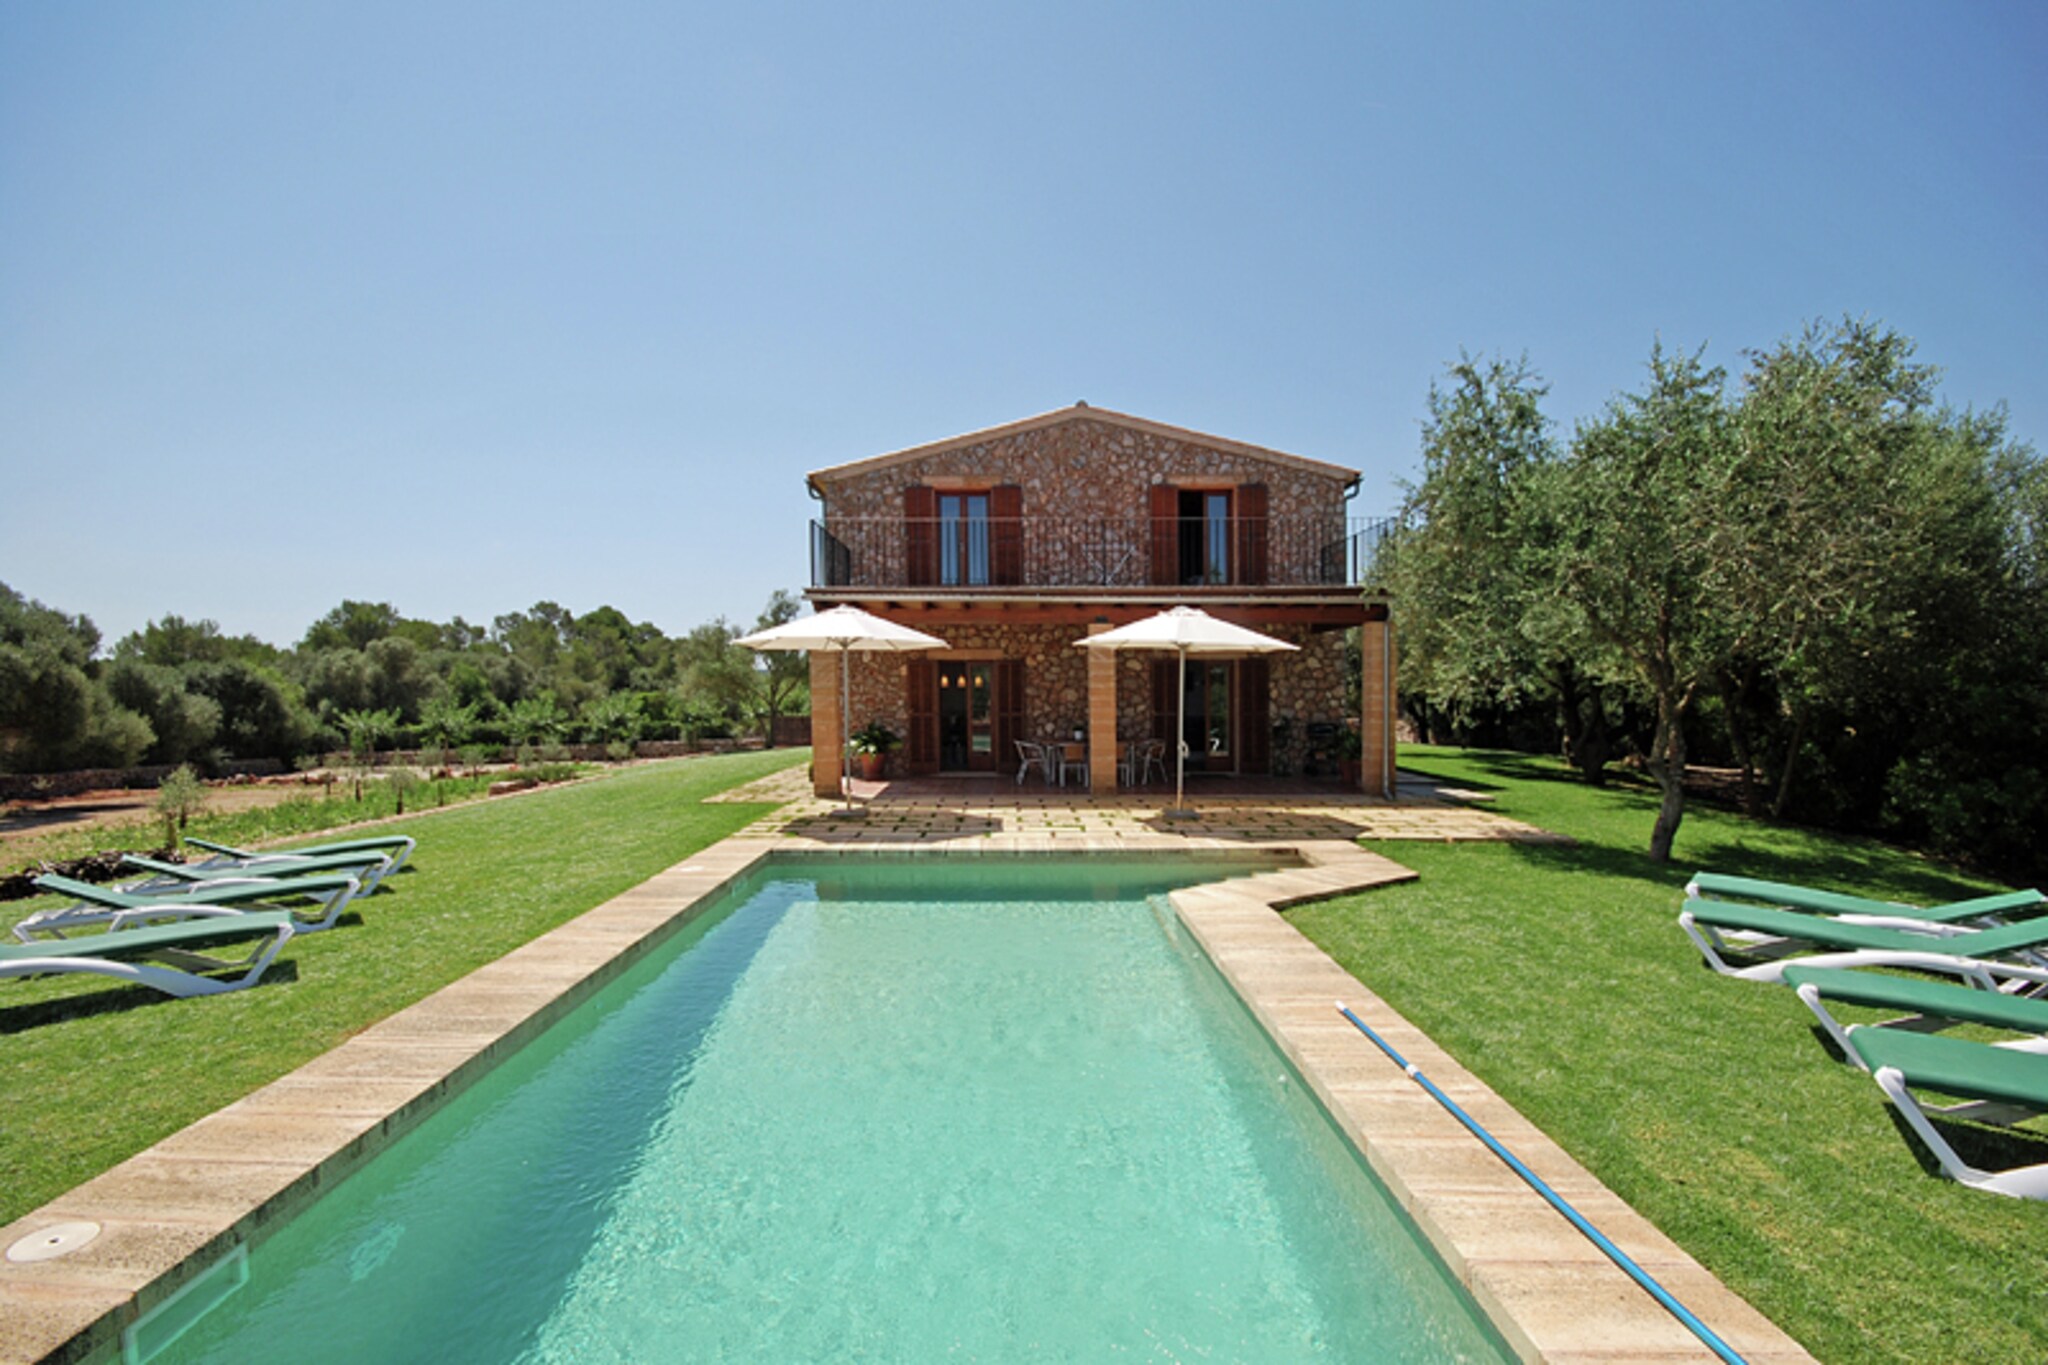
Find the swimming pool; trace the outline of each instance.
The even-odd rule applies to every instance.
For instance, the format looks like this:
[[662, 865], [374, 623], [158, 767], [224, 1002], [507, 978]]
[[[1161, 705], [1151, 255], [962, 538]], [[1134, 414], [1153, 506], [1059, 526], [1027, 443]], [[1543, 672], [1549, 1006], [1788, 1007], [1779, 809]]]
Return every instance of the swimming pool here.
[[[223, 1359], [507, 1361], [1065, 1359], [1505, 1359], [1499, 1341], [1154, 895], [1220, 874], [1214, 864], [839, 859], [770, 865], [719, 899], [650, 956], [253, 1250], [245, 1283], [154, 1357], [162, 1361]], [[137, 1338], [150, 1350], [177, 1320], [170, 1316]]]

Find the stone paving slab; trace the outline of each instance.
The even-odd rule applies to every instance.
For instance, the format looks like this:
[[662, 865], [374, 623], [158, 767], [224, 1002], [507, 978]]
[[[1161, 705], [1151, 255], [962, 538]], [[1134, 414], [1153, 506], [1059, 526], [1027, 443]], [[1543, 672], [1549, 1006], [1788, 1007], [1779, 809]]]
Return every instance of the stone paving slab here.
[[27, 1265], [0, 1260], [0, 1362], [79, 1359], [114, 1348], [121, 1329], [237, 1245], [264, 1235], [652, 948], [670, 928], [771, 853], [817, 856], [1022, 856], [1056, 852], [1193, 861], [1268, 856], [1283, 866], [1173, 893], [1174, 909], [1344, 1131], [1520, 1355], [1550, 1361], [1699, 1360], [1705, 1350], [1334, 1011], [1339, 997], [1487, 1124], [1743, 1352], [1758, 1363], [1809, 1358], [1280, 917], [1279, 908], [1414, 878], [1412, 871], [1356, 845], [1359, 837], [1545, 839], [1551, 836], [1484, 813], [1407, 798], [1398, 805], [1268, 794], [1236, 804], [1202, 798], [1199, 821], [1166, 820], [1159, 797], [1129, 794], [1079, 807], [1087, 795], [993, 790], [934, 801], [877, 799], [867, 819], [847, 819], [808, 794], [799, 770], [727, 794], [729, 801], [793, 791], [785, 809], [369, 1028], [326, 1055], [163, 1141], [0, 1231], [0, 1249], [60, 1222], [88, 1218], [104, 1229], [91, 1245], [62, 1259]]
[[[1806, 1352], [1607, 1189], [1571, 1157], [1273, 911], [1248, 912], [1245, 895], [1218, 894], [1266, 880], [1256, 877], [1171, 895], [1176, 912], [1374, 1171], [1520, 1357], [1548, 1361], [1697, 1361], [1717, 1358], [1681, 1322], [1632, 1280], [1336, 1010], [1339, 999], [1616, 1243], [1721, 1337], [1754, 1362], [1810, 1360]], [[1321, 964], [1289, 969], [1313, 955]], [[1275, 873], [1269, 879], [1284, 887], [1288, 873]]]

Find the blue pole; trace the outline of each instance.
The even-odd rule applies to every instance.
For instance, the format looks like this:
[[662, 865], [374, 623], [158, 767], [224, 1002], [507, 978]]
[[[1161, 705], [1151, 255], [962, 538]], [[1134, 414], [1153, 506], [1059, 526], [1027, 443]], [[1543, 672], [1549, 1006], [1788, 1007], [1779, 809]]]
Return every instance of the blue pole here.
[[1617, 1265], [1706, 1345], [1714, 1354], [1731, 1365], [1745, 1365], [1744, 1359], [1541, 1179], [1341, 1001], [1335, 1004], [1339, 1012], [1421, 1087]]

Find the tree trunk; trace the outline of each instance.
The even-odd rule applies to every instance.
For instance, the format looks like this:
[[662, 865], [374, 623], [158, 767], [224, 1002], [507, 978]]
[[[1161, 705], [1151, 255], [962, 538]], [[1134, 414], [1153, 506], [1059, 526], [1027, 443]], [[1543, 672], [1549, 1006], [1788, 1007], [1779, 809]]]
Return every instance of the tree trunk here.
[[1739, 763], [1741, 808], [1745, 814], [1754, 817], [1760, 813], [1761, 794], [1757, 783], [1753, 755], [1744, 718], [1744, 707], [1752, 688], [1754, 669], [1751, 665], [1738, 679], [1725, 670], [1716, 672], [1716, 684], [1722, 700], [1731, 743]]
[[1670, 697], [1660, 697], [1657, 731], [1649, 766], [1660, 787], [1661, 801], [1650, 844], [1649, 855], [1657, 863], [1669, 862], [1676, 834], [1683, 816], [1686, 749], [1682, 724], [1682, 710]]
[[1771, 813], [1773, 819], [1783, 819], [1789, 803], [1797, 757], [1803, 741], [1803, 734], [1806, 724], [1806, 713], [1802, 710], [1795, 710], [1793, 716], [1793, 727], [1788, 739], [1784, 762], [1776, 794], [1773, 801]]
[[1582, 692], [1580, 685], [1581, 677], [1569, 660], [1559, 662], [1555, 670], [1554, 683], [1559, 697], [1561, 721], [1564, 732], [1564, 757], [1589, 786], [1604, 786], [1605, 768], [1611, 747], [1601, 686], [1590, 682]]

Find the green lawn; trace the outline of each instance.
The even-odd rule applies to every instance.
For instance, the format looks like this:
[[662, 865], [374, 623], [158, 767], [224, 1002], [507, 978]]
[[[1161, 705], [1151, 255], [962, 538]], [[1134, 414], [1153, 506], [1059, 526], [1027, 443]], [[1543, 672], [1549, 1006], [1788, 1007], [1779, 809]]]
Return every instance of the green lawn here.
[[[1671, 866], [1644, 857], [1656, 805], [1652, 791], [1584, 788], [1555, 763], [1513, 754], [1404, 747], [1403, 767], [1496, 793], [1495, 810], [1577, 838], [1578, 846], [1373, 844], [1421, 874], [1419, 882], [1300, 908], [1289, 919], [1444, 1046], [1747, 1299], [1826, 1361], [2040, 1360], [2048, 1346], [2048, 1206], [1966, 1190], [1935, 1174], [1868, 1076], [1832, 1058], [1791, 990], [1712, 974], [1674, 920], [1690, 872], [1703, 866], [1919, 902], [1975, 893], [1986, 885], [1885, 845], [1766, 825], [1696, 804], [1688, 809]], [[1999, 1163], [2048, 1161], [2048, 1124], [2038, 1119], [2015, 1134], [1959, 1126], [1958, 1149]]]
[[[370, 1024], [738, 830], [770, 809], [758, 804], [703, 803], [705, 797], [808, 759], [809, 749], [788, 749], [637, 766], [563, 787], [420, 815], [386, 826], [420, 840], [411, 864], [374, 896], [351, 907], [335, 930], [293, 939], [262, 985], [232, 995], [180, 1001], [97, 977], [0, 982], [0, 1093], [6, 1097], [0, 1132], [0, 1223], [8, 1222], [174, 1131], [300, 1065]], [[12, 903], [0, 920], [7, 925], [52, 898]]]

